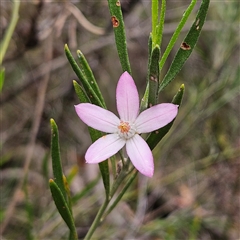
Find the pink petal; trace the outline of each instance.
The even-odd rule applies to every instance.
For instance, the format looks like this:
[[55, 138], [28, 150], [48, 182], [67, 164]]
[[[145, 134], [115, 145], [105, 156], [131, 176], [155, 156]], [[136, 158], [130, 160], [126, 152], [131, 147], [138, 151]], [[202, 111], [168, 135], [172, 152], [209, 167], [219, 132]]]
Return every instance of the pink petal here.
[[107, 110], [92, 104], [88, 103], [83, 103], [81, 104], [75, 105], [75, 109], [79, 117], [84, 123], [93, 128], [101, 131], [109, 133], [113, 133], [117, 131], [117, 126], [119, 125], [120, 121], [118, 117], [114, 114], [111, 112]]
[[136, 118], [139, 112], [139, 97], [137, 89], [133, 79], [129, 73], [128, 72], [124, 72], [121, 76], [118, 82], [116, 91], [117, 109], [121, 120], [128, 121], [134, 121]]
[[125, 145], [126, 141], [119, 137], [118, 134], [109, 134], [100, 138], [91, 145], [88, 149], [85, 155], [86, 162], [89, 163], [98, 163], [103, 161], [107, 159], [115, 154]]
[[176, 116], [178, 112], [178, 105], [176, 105], [169, 103], [162, 103], [164, 104], [159, 104], [149, 108], [142, 112], [137, 118], [135, 122], [135, 123], [138, 133], [146, 133], [151, 132], [160, 128], [166, 125], [172, 121]]
[[151, 177], [153, 176], [154, 168], [153, 156], [151, 151], [149, 147], [142, 137], [140, 137], [137, 133], [136, 135], [128, 140], [127, 141], [126, 146], [126, 150], [129, 157], [132, 163], [139, 172], [146, 176]]

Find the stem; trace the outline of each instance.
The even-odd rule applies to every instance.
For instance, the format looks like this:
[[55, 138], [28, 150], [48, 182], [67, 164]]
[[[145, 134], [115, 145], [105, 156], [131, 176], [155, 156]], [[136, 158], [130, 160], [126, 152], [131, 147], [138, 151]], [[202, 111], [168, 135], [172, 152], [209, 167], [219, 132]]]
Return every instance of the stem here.
[[[135, 170], [135, 172], [133, 174], [128, 180], [126, 184], [119, 194], [115, 200], [105, 213], [103, 217], [103, 219], [109, 214], [110, 214], [113, 209], [114, 209], [121, 199], [129, 187], [132, 183], [133, 181], [136, 177], [138, 173], [139, 172]], [[131, 171], [134, 169], [135, 169], [134, 167]]]
[[116, 155], [115, 155], [111, 157], [110, 158], [112, 170], [112, 173], [115, 180], [117, 172], [116, 167]]
[[175, 44], [182, 29], [186, 22], [194, 7], [197, 1], [198, 0], [192, 0], [189, 6], [184, 13], [182, 18], [173, 35], [165, 51], [160, 61], [160, 70], [161, 70], [170, 52]]
[[[105, 201], [99, 210], [88, 232], [84, 239], [85, 240], [90, 240], [91, 237], [100, 223], [101, 223], [103, 219], [103, 215], [106, 216], [107, 214], [104, 215], [104, 213], [108, 205], [111, 200], [112, 196], [114, 195], [118, 188], [122, 183], [124, 179], [134, 168], [129, 172], [123, 168], [115, 182], [113, 184], [110, 194], [109, 199], [107, 196], [105, 200]], [[112, 210], [120, 200], [121, 198], [136, 176], [138, 172], [136, 170], [136, 173], [130, 178], [125, 186], [117, 198], [118, 200], [116, 203], [116, 199], [111, 207], [111, 212]]]
[[121, 149], [119, 152], [119, 153], [122, 163], [123, 168], [125, 165], [124, 157]]
[[129, 172], [124, 170], [124, 168], [123, 168], [115, 182], [113, 183], [112, 188], [110, 192], [110, 198], [112, 198], [115, 193], [116, 192], [118, 188], [121, 184], [124, 179]]
[[163, 31], [164, 27], [164, 23], [166, 10], [166, 0], [162, 0], [161, 8], [160, 17], [159, 23], [157, 31], [157, 43], [160, 47], [161, 46]]
[[156, 43], [157, 44], [156, 40], [157, 36], [157, 32], [156, 30], [158, 23], [158, 0], [152, 0], [152, 39], [153, 45], [154, 47]]
[[11, 20], [8, 28], [3, 40], [0, 45], [1, 52], [0, 57], [0, 65], [1, 65], [6, 52], [10, 41], [14, 30], [18, 20], [19, 16], [18, 11], [19, 11], [20, 1], [18, 0], [14, 0], [13, 3], [14, 4], [13, 9]]
[[101, 219], [107, 207], [110, 200], [111, 199], [106, 198], [104, 203], [99, 210], [87, 234], [84, 239], [85, 240], [90, 240], [93, 234], [101, 221]]

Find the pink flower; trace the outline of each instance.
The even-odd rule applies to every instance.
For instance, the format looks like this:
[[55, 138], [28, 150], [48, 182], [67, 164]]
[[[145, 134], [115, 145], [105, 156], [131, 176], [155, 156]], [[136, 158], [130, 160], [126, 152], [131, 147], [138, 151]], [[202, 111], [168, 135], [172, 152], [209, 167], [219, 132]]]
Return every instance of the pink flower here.
[[149, 147], [145, 141], [140, 135], [142, 133], [148, 133], [156, 130], [168, 124], [176, 117], [178, 110], [178, 105], [167, 103], [159, 104], [147, 109], [139, 114], [139, 97], [137, 89], [133, 79], [128, 72], [124, 72], [121, 76], [117, 85], [116, 94], [117, 108], [120, 118], [111, 112], [98, 106], [88, 103], [82, 103], [75, 106], [77, 114], [84, 123], [93, 128], [103, 132], [110, 133], [100, 138], [89, 147], [86, 153], [85, 158], [87, 163], [98, 163], [107, 159], [115, 154], [126, 145], [126, 152], [135, 168], [144, 175], [151, 177], [153, 176], [154, 168], [153, 156]]

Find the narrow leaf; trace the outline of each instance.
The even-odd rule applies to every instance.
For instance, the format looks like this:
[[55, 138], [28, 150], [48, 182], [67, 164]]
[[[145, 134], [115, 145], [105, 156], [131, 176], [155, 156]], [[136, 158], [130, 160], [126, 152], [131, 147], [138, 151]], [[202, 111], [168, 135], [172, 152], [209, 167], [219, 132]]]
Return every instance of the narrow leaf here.
[[155, 44], [157, 44], [157, 34], [158, 18], [159, 17], [158, 14], [159, 4], [158, 0], [152, 0], [152, 8], [151, 6], [152, 14], [152, 33], [153, 43], [155, 47]]
[[127, 47], [125, 31], [124, 23], [122, 14], [121, 5], [119, 0], [108, 0], [108, 4], [111, 16], [111, 19], [114, 31], [115, 36], [115, 40], [119, 57], [123, 72], [127, 71], [130, 75], [131, 73], [131, 69], [129, 61]]
[[166, 0], [162, 0], [161, 9], [159, 22], [157, 30], [157, 40], [156, 45], [157, 43], [160, 47], [161, 45], [162, 39], [164, 27], [165, 16], [166, 10]]
[[152, 40], [152, 33], [150, 33], [148, 41], [148, 76], [149, 74], [150, 67], [152, 52], [152, 43], [153, 45]]
[[67, 197], [67, 202], [69, 209], [72, 215], [72, 206], [71, 197], [70, 188], [66, 177], [64, 176], [66, 175], [63, 175], [63, 179], [65, 188], [65, 190]]
[[1, 41], [0, 46], [1, 51], [0, 58], [0, 67], [2, 64], [3, 60], [8, 48], [10, 42], [19, 18], [19, 14], [20, 2], [22, 1], [14, 0], [13, 1], [13, 10], [11, 16], [11, 17], [7, 30], [6, 30], [4, 35]]
[[69, 62], [71, 64], [72, 68], [78, 77], [82, 84], [85, 91], [86, 91], [87, 95], [93, 104], [100, 106], [104, 108], [104, 104], [102, 103], [94, 89], [91, 85], [90, 81], [86, 78], [86, 76], [80, 68], [75, 60], [72, 55], [66, 43], [65, 46], [65, 52]]
[[4, 84], [5, 74], [5, 68], [4, 68], [0, 66], [0, 92], [1, 94], [2, 90]]
[[157, 103], [158, 95], [159, 77], [159, 67], [160, 53], [160, 49], [159, 45], [156, 45], [153, 49], [152, 51], [151, 58], [150, 62], [148, 79], [149, 87], [148, 105], [151, 106], [156, 104]]
[[51, 137], [52, 135], [51, 144], [51, 150], [52, 162], [52, 166], [54, 178], [55, 181], [62, 193], [62, 194], [66, 200], [66, 194], [64, 182], [63, 177], [63, 173], [62, 169], [60, 153], [59, 140], [58, 128], [54, 120], [52, 119], [50, 120], [51, 126]]
[[[100, 163], [99, 162], [99, 166], [103, 180], [103, 183], [105, 188], [106, 196], [109, 196], [110, 186], [110, 178], [108, 165], [108, 161], [104, 161]], [[75, 81], [73, 81], [73, 86], [74, 84], [75, 91], [81, 103], [86, 103], [90, 102], [89, 98], [88, 97], [81, 86]], [[88, 127], [89, 132], [93, 143], [95, 141], [104, 135], [103, 134], [103, 133], [94, 129], [90, 127]]]
[[141, 112], [145, 110], [148, 106], [149, 91], [149, 81], [147, 84], [147, 87], [146, 87], [144, 95], [142, 99], [141, 98], [141, 103], [140, 110]]
[[78, 49], [77, 54], [79, 62], [80, 68], [82, 72], [85, 76], [87, 80], [90, 84], [96, 94], [101, 102], [105, 107], [106, 109], [105, 103], [103, 97], [101, 93], [98, 85], [91, 69], [85, 57], [81, 51], [79, 50]]
[[[156, 147], [156, 146], [160, 141], [168, 132], [172, 126], [175, 119], [174, 120], [162, 128], [158, 129], [158, 130], [151, 133], [147, 139], [147, 142], [150, 148], [153, 149]], [[172, 101], [173, 104], [177, 104], [180, 107], [184, 92], [185, 88], [183, 84], [182, 84], [176, 95], [174, 97]]]
[[73, 85], [78, 98], [81, 103], [91, 103], [91, 102], [86, 93], [82, 87], [82, 86], [77, 83], [77, 81], [73, 80]]
[[[140, 111], [141, 111], [145, 110], [148, 106], [149, 90], [149, 82], [147, 78], [147, 84], [144, 95], [141, 101]], [[152, 33], [150, 33], [148, 43], [148, 70], [147, 75], [150, 76], [150, 67], [152, 51]]]
[[159, 64], [160, 64], [160, 69], [162, 69], [168, 56], [175, 44], [181, 32], [181, 31], [190, 15], [197, 1], [198, 0], [191, 0], [191, 2], [186, 10], [185, 10], [183, 15], [175, 31], [172, 36], [164, 53]]
[[67, 225], [71, 233], [70, 235], [74, 238], [71, 239], [78, 239], [76, 230], [73, 217], [72, 216], [71, 211], [70, 211], [67, 203], [65, 198], [62, 193], [62, 192], [56, 183], [53, 179], [49, 179], [49, 184], [53, 199], [58, 210], [63, 219]]
[[192, 26], [180, 47], [168, 71], [160, 85], [159, 90], [159, 92], [163, 90], [176, 76], [177, 75], [192, 52], [196, 44], [205, 21], [209, 5], [210, 0], [203, 0], [200, 7], [195, 20]]

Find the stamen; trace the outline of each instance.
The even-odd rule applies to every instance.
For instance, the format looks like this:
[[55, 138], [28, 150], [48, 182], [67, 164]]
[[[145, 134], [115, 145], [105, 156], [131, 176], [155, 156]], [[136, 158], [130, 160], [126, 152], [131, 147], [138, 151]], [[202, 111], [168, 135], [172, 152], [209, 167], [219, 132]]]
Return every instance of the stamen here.
[[134, 136], [136, 132], [136, 129], [134, 124], [128, 122], [122, 121], [121, 121], [118, 127], [118, 133], [121, 138], [128, 139]]
[[118, 125], [118, 129], [122, 132], [120, 133], [128, 133], [130, 129], [131, 128], [129, 123], [127, 122], [125, 122], [121, 121], [119, 127]]

